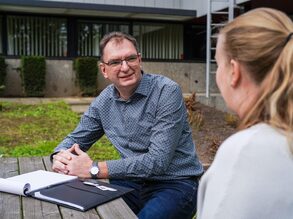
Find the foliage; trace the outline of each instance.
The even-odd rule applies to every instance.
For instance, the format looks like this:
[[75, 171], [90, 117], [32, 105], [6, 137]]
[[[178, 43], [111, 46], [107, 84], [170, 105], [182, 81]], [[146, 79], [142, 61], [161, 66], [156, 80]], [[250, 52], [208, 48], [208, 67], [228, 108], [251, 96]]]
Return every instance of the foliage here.
[[77, 80], [83, 96], [91, 96], [96, 95], [97, 89], [97, 76], [98, 70], [97, 63], [97, 59], [93, 57], [80, 57], [76, 59], [75, 58], [74, 67], [76, 71]]
[[194, 93], [190, 96], [185, 98], [185, 103], [187, 110], [188, 117], [188, 121], [191, 127], [197, 130], [198, 130], [202, 127], [204, 123], [204, 119], [203, 114], [200, 109], [201, 108], [197, 107], [197, 103], [195, 93]]
[[5, 83], [6, 74], [6, 70], [7, 64], [5, 63], [5, 59], [4, 57], [0, 57], [0, 95], [1, 95], [5, 87], [4, 85]]
[[225, 122], [230, 126], [234, 128], [236, 128], [238, 126], [239, 120], [237, 116], [236, 115], [227, 113], [226, 115], [225, 113]]
[[[51, 154], [53, 150], [63, 138], [75, 128], [79, 120], [78, 114], [72, 112], [68, 105], [63, 102], [52, 103], [36, 105], [24, 105], [6, 102], [2, 102], [3, 108], [0, 114], [0, 157], [39, 156], [46, 156]], [[107, 138], [103, 137], [98, 142], [93, 145], [89, 151], [89, 155], [94, 159], [101, 160], [118, 159], [119, 155]]]
[[45, 85], [46, 67], [45, 57], [39, 56], [24, 56], [22, 57], [21, 58], [21, 73], [22, 85], [26, 96], [39, 97], [44, 96]]
[[102, 161], [103, 160], [113, 160], [121, 158], [118, 152], [111, 143], [106, 137], [107, 136], [103, 136], [100, 140], [93, 145], [88, 152], [89, 156], [94, 160]]

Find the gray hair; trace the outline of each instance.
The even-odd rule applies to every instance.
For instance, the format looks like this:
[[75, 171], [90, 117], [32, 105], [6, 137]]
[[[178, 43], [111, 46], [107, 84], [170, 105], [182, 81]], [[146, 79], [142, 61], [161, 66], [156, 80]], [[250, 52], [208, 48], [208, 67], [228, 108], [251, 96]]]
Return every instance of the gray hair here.
[[114, 39], [116, 43], [121, 43], [123, 39], [125, 39], [131, 42], [135, 48], [138, 53], [138, 45], [136, 39], [132, 36], [126, 33], [120, 32], [114, 31], [116, 32], [112, 32], [108, 33], [105, 35], [104, 36], [100, 42], [99, 49], [100, 47], [100, 60], [103, 61], [104, 49], [109, 42], [113, 39]]

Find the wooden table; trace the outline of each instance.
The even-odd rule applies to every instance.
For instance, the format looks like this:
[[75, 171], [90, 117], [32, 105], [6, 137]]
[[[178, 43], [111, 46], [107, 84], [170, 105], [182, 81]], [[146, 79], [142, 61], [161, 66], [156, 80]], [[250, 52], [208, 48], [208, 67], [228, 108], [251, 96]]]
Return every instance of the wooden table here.
[[[59, 219], [64, 219], [68, 218], [73, 219], [80, 219], [84, 218], [97, 219], [118, 219], [123, 218], [128, 219], [137, 218], [136, 216], [121, 198], [112, 201], [99, 206], [95, 209], [92, 209], [86, 212], [81, 212], [60, 206], [28, 197], [23, 197], [16, 195], [0, 192], [0, 219], [30, 219], [34, 218], [38, 219], [43, 218]], [[45, 170], [52, 171], [49, 157], [26, 157], [24, 158], [0, 158], [0, 178], [5, 178], [37, 170]]]

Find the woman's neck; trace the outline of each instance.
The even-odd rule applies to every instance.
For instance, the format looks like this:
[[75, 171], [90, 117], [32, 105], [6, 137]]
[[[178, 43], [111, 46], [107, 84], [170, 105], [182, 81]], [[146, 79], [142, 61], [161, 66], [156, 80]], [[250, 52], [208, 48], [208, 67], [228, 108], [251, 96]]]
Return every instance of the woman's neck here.
[[256, 100], [259, 95], [259, 88], [257, 85], [251, 84], [252, 85], [248, 87], [250, 88], [243, 89], [241, 95], [238, 96], [237, 101], [237, 108], [236, 112], [238, 115], [240, 119], [244, 118], [245, 116], [248, 112], [253, 106], [254, 103], [255, 105]]

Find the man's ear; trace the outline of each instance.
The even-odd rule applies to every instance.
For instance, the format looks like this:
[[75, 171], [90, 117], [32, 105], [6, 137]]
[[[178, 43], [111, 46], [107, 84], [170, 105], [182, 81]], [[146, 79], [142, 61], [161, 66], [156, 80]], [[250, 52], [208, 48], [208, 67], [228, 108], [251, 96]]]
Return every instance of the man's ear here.
[[232, 70], [231, 77], [230, 85], [234, 88], [238, 85], [241, 79], [241, 74], [240, 63], [237, 61], [233, 59], [232, 58], [230, 62]]
[[138, 53], [138, 59], [140, 66], [142, 62], [142, 60], [141, 53]]
[[109, 78], [108, 77], [108, 74], [106, 73], [105, 64], [101, 63], [99, 63], [99, 67], [101, 72], [105, 79]]

